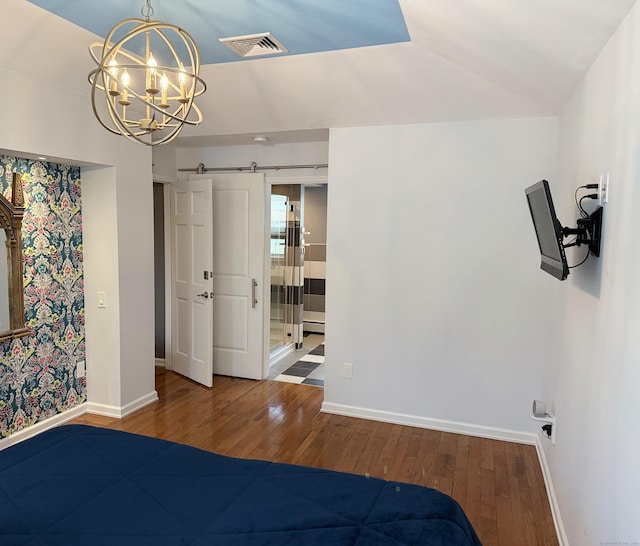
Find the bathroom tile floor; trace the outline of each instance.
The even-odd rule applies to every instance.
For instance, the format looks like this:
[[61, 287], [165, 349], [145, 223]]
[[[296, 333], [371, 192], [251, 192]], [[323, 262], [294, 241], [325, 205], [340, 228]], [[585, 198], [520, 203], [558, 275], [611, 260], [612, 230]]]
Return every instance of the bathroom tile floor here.
[[[278, 381], [323, 387], [324, 385], [324, 343], [323, 341], [310, 350], [308, 349], [309, 345], [317, 343], [317, 338], [323, 339], [323, 336], [315, 336], [311, 339], [305, 338], [303, 344], [303, 349], [296, 351], [286, 360], [273, 366], [269, 378]], [[291, 365], [291, 360], [292, 356], [296, 359]]]

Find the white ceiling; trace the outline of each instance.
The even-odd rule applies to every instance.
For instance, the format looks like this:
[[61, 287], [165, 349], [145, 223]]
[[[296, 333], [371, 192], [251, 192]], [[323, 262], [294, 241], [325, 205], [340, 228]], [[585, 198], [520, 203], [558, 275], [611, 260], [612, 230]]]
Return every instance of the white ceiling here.
[[[495, 118], [556, 115], [636, 0], [398, 0], [411, 40], [386, 44], [202, 66], [202, 73], [209, 90], [197, 101], [206, 119], [200, 126], [184, 128], [182, 144], [192, 146], [250, 142], [254, 134], [271, 134], [278, 141], [325, 138], [329, 127], [443, 122]], [[2, 11], [11, 17], [12, 5], [30, 13], [29, 24], [16, 30], [6, 23], [3, 32], [16, 33], [24, 43], [13, 52], [19, 58], [22, 48], [54, 47], [67, 58], [64, 64], [42, 62], [42, 74], [52, 79], [60, 78], [65, 86], [76, 85], [79, 93], [88, 94], [86, 78], [77, 79], [78, 70], [86, 74], [93, 68], [87, 49], [93, 34], [22, 0], [3, 0]], [[0, 63], [17, 63], [11, 52], [0, 52]]]
[[554, 111], [558, 111], [636, 0], [400, 0], [412, 42], [478, 74], [504, 88], [519, 94]]

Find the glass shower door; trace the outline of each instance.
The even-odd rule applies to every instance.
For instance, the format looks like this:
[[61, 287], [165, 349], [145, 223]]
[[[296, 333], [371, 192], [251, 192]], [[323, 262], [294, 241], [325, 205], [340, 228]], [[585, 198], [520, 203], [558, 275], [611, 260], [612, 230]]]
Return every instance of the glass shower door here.
[[270, 335], [270, 353], [286, 345], [287, 340], [286, 331], [286, 300], [285, 271], [287, 246], [286, 242], [287, 228], [287, 196], [281, 195], [271, 195], [271, 226], [270, 249], [271, 275]]

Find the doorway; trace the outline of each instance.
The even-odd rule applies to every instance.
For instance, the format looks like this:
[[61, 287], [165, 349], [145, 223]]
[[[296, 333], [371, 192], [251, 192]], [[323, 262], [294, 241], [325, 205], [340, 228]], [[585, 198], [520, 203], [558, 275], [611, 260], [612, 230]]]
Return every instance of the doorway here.
[[[269, 368], [274, 355], [284, 358], [292, 351], [293, 361], [314, 349], [324, 341], [324, 319], [326, 240], [326, 177], [300, 177], [297, 184], [273, 184], [274, 180], [267, 179], [267, 186], [271, 186], [272, 191], [268, 198], [279, 212], [273, 216], [275, 226], [271, 224], [270, 249], [265, 274], [271, 272], [272, 281], [263, 294], [274, 304], [265, 311], [264, 318], [270, 322], [265, 325], [265, 335], [270, 336], [265, 342], [265, 376], [271, 377], [273, 368]], [[165, 329], [165, 324], [170, 325], [171, 305], [164, 306], [170, 295], [170, 288], [166, 278], [170, 265], [166, 263], [169, 254], [168, 203], [165, 194], [169, 195], [168, 184], [158, 182], [154, 187], [154, 211], [156, 215], [155, 238], [157, 244], [156, 255], [156, 278], [155, 289], [157, 310], [156, 315], [156, 363], [172, 368], [170, 328]], [[287, 233], [296, 237], [307, 257], [308, 264], [296, 280], [297, 288], [285, 286], [287, 278], [285, 272], [287, 244], [286, 239]], [[286, 229], [285, 203], [298, 205], [298, 222]], [[311, 227], [304, 226], [304, 196], [306, 192], [307, 214]], [[325, 195], [315, 200], [313, 194], [318, 192]], [[320, 202], [319, 211], [309, 212]], [[163, 242], [166, 258], [162, 258]], [[296, 341], [300, 352], [296, 356]], [[282, 193], [276, 193], [279, 185]], [[315, 221], [314, 217], [320, 218], [319, 223]], [[294, 317], [297, 327], [293, 327]]]
[[[269, 379], [324, 386], [324, 345], [326, 274], [327, 181], [320, 183], [301, 179], [300, 183], [284, 184], [272, 184], [271, 237], [271, 338]], [[285, 209], [288, 216], [288, 229], [283, 228]], [[292, 205], [295, 212], [299, 206], [299, 214], [292, 215]]]
[[164, 183], [153, 182], [154, 235], [154, 307], [155, 329], [155, 359], [156, 365], [164, 366], [166, 357], [165, 332], [166, 313], [165, 298], [165, 227], [164, 194]]
[[303, 280], [303, 241], [301, 235], [301, 194], [302, 186], [298, 184], [273, 184], [271, 188], [270, 251], [270, 290], [269, 361], [270, 365], [282, 358], [292, 350], [301, 348], [303, 331], [302, 326], [303, 296], [304, 285]]

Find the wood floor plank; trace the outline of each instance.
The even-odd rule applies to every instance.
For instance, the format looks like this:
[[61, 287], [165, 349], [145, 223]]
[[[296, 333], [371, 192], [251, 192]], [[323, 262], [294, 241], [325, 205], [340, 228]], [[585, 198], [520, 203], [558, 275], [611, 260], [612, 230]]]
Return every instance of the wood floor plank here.
[[449, 433], [442, 433], [441, 436], [433, 476], [433, 487], [449, 495], [453, 494], [453, 483], [455, 467], [455, 457], [457, 440], [456, 435]]
[[378, 478], [387, 479], [389, 468], [397, 456], [397, 445], [403, 429], [402, 425], [391, 425], [389, 432], [386, 436], [383, 436], [384, 442], [375, 459], [370, 467], [370, 475]]
[[509, 479], [507, 468], [506, 442], [496, 442], [494, 446], [495, 487], [496, 505], [497, 532], [498, 532], [497, 542], [501, 544], [505, 544], [508, 537], [512, 537], [516, 535], [514, 528], [514, 523], [511, 499]]
[[507, 452], [507, 470], [509, 482], [509, 488], [514, 526], [514, 536], [518, 544], [530, 544], [527, 538], [526, 529], [526, 520], [520, 492], [520, 481], [518, 477], [517, 461], [518, 459], [518, 450], [519, 446], [516, 444], [509, 444], [506, 446]]
[[261, 459], [345, 471], [436, 488], [450, 495], [458, 501], [474, 526], [484, 546], [558, 546], [543, 478], [534, 447], [399, 425], [320, 413], [324, 390], [315, 387], [270, 381], [251, 381], [216, 376], [211, 390], [173, 373], [157, 368], [156, 385], [160, 400], [122, 419], [86, 414], [72, 421], [167, 439], [228, 456]]
[[493, 471], [485, 468], [481, 468], [481, 522], [482, 534], [488, 542], [497, 543], [498, 539], [498, 532], [497, 527], [498, 523], [497, 516], [495, 485], [495, 477]]
[[468, 475], [469, 455], [469, 436], [458, 435], [457, 440], [457, 446], [455, 455], [452, 493], [451, 494], [462, 506], [466, 501]]
[[518, 445], [518, 454], [516, 458], [516, 465], [522, 510], [524, 530], [527, 544], [536, 544], [535, 529], [535, 518], [533, 510], [533, 504], [531, 491], [528, 480], [526, 462], [524, 451], [525, 446]]
[[439, 444], [439, 440], [441, 433], [437, 431], [424, 429], [422, 432], [418, 458], [415, 463], [415, 467], [410, 482], [433, 488], [433, 476]]
[[397, 454], [391, 465], [390, 474], [398, 477], [394, 480], [401, 481], [410, 482], [414, 474], [414, 471], [420, 458], [421, 437], [413, 427], [404, 427], [403, 432], [399, 440]]
[[469, 451], [468, 474], [466, 488], [465, 502], [462, 506], [470, 519], [474, 525], [481, 520], [481, 438], [469, 437]]

